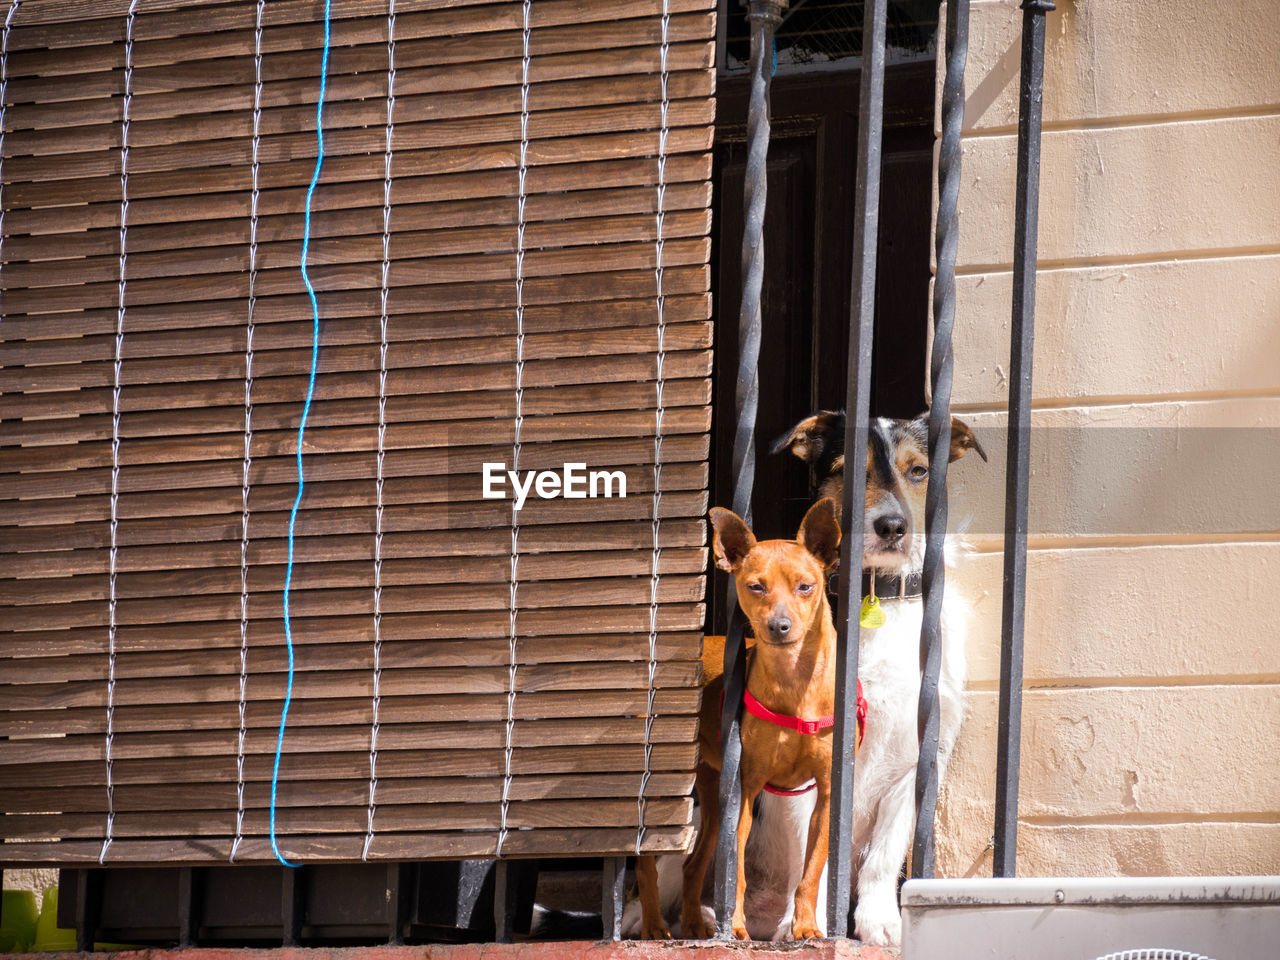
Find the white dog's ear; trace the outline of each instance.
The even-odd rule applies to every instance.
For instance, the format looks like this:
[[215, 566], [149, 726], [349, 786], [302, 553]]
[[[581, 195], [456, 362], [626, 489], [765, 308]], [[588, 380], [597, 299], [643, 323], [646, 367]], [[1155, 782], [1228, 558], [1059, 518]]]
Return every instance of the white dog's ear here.
[[[949, 462], [954, 462], [963, 456], [968, 450], [973, 449], [985, 463], [989, 459], [972, 430], [964, 421], [952, 416], [951, 423], [951, 436], [949, 452]], [[926, 411], [913, 420], [913, 427], [921, 431], [921, 438], [927, 437], [929, 413]], [[926, 442], [922, 439], [922, 445]]]
[[969, 426], [958, 418], [953, 417], [951, 423], [951, 438], [949, 462], [953, 462], [963, 456], [967, 450], [973, 449], [985, 463], [988, 458], [980, 443]]
[[717, 567], [730, 573], [736, 573], [743, 560], [757, 544], [756, 539], [743, 520], [730, 510], [717, 507], [710, 510], [710, 517], [713, 528], [713, 552]]
[[843, 442], [844, 416], [843, 411], [830, 411], [824, 410], [816, 413], [799, 422], [789, 431], [774, 442], [769, 451], [775, 455], [789, 449], [793, 455], [808, 463], [815, 463], [825, 450], [835, 446], [838, 441]]
[[832, 567], [839, 558], [839, 546], [841, 538], [841, 531], [836, 516], [836, 504], [832, 498], [827, 497], [820, 500], [809, 508], [801, 524], [797, 540], [826, 567]]

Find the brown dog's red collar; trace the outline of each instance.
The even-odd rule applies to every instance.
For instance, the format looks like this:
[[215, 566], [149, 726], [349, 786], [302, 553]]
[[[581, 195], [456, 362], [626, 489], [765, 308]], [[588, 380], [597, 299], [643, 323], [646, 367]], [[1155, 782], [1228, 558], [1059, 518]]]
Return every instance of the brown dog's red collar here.
[[[744, 705], [748, 713], [786, 729], [790, 729], [802, 734], [815, 734], [834, 725], [834, 716], [830, 715], [814, 720], [805, 720], [795, 717], [776, 713], [765, 706], [752, 695], [749, 690], [744, 688]], [[868, 706], [863, 694], [860, 678], [857, 684], [857, 702], [856, 707], [857, 729], [857, 744], [859, 747], [864, 738]], [[795, 790], [788, 790], [775, 787], [770, 784], [763, 786], [766, 791], [781, 796], [796, 796], [808, 792], [816, 787], [816, 782]], [[721, 690], [721, 713], [723, 706], [724, 690]]]
[[[748, 713], [773, 724], [806, 735], [816, 734], [834, 725], [834, 716], [829, 714], [813, 721], [774, 712], [755, 698], [748, 689], [744, 689], [744, 705]], [[867, 703], [863, 696], [862, 685], [859, 678], [858, 682], [857, 711], [858, 741], [860, 745], [864, 735], [867, 712]]]
[[749, 689], [744, 689], [744, 705], [748, 713], [773, 724], [803, 734], [810, 735], [815, 734], [834, 725], [834, 715], [829, 715], [813, 720], [807, 720], [792, 716], [776, 713], [758, 701], [751, 693]]

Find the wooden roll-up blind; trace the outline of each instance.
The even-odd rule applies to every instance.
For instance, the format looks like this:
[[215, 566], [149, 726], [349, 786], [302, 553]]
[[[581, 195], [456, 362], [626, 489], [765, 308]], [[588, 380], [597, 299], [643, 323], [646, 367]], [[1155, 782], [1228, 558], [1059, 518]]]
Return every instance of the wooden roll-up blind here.
[[[711, 342], [708, 262], [715, 0], [333, 0], [319, 181], [310, 200], [308, 267], [320, 315], [314, 392], [300, 446], [306, 484], [294, 518], [299, 434], [313, 361], [313, 316], [301, 268], [324, 44], [324, 0], [45, 0], [4, 5], [0, 390], [0, 855], [2, 863], [271, 862], [271, 791], [276, 780], [274, 838], [289, 861], [597, 854], [680, 849], [688, 842], [705, 580]], [[566, 462], [626, 474], [626, 497], [567, 498], [484, 499], [482, 463], [513, 464], [559, 472]], [[290, 670], [282, 604], [288, 579], [293, 655], [291, 707], [278, 741]]]

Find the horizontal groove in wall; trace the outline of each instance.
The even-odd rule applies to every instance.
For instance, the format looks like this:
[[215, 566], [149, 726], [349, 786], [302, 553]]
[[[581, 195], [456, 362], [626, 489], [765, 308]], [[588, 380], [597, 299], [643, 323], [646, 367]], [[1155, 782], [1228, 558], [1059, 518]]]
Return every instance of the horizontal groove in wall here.
[[[1274, 256], [1280, 253], [1280, 244], [1153, 252], [1148, 254], [1129, 254], [1121, 255], [1037, 260], [1037, 272], [1086, 269], [1102, 267], [1117, 267], [1150, 265], [1200, 260], [1222, 260]], [[1012, 272], [1011, 262], [993, 264], [957, 264], [956, 276], [969, 276], [1007, 274]]]
[[[1185, 123], [1210, 122], [1280, 116], [1280, 104], [1264, 104], [1251, 107], [1234, 107], [1160, 114], [1141, 114], [1115, 117], [1077, 118], [1044, 121], [1042, 127], [1044, 133], [1104, 131], [1149, 126], [1161, 126]], [[983, 128], [966, 128], [962, 135], [964, 139], [986, 139], [1004, 136], [1012, 137], [1017, 135], [1017, 124], [1010, 124]]]
[[[1187, 677], [1083, 677], [1034, 679], [1024, 681], [1024, 690], [1045, 693], [1088, 690], [1093, 692], [1106, 690], [1155, 689], [1182, 690], [1215, 688], [1225, 686], [1252, 686], [1261, 687], [1280, 686], [1280, 675], [1270, 674], [1252, 675], [1193, 676]], [[970, 693], [993, 693], [999, 688], [995, 680], [970, 683], [969, 688]]]

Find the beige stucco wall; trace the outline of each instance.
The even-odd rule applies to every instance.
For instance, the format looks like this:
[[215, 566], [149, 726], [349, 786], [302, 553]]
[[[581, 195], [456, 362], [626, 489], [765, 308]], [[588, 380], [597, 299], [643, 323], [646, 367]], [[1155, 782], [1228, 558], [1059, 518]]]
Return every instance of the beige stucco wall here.
[[[1034, 387], [1034, 439], [1018, 866], [1022, 875], [1280, 874], [1280, 522], [1276, 522], [1280, 426], [1280, 4], [1273, 0], [1169, 0], [1156, 4], [1100, 0], [1062, 0], [1048, 16]], [[1020, 12], [1016, 0], [975, 0], [971, 9], [959, 247], [954, 406], [994, 447], [989, 465], [969, 456], [953, 465], [953, 513], [970, 514], [976, 555], [964, 561], [951, 582], [975, 599], [970, 658], [970, 712], [947, 779], [939, 818], [938, 870], [944, 876], [990, 875], [1001, 595], [1000, 511], [1004, 486], [1003, 410], [1007, 401]]]

